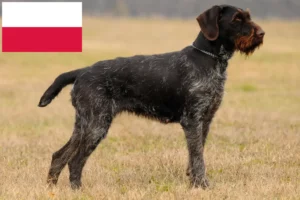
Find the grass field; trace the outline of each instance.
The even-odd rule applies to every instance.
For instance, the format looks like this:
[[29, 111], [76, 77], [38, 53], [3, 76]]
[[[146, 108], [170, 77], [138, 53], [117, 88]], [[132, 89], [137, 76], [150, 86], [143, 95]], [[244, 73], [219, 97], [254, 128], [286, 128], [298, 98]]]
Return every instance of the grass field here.
[[99, 146], [90, 158], [84, 170], [82, 190], [74, 192], [69, 187], [67, 168], [63, 171], [57, 187], [50, 190], [46, 186], [46, 177], [52, 153], [66, 143], [71, 134], [74, 120], [74, 112], [70, 102], [69, 87], [64, 89], [57, 99], [49, 106], [42, 109], [37, 107], [40, 96], [58, 74], [73, 69], [82, 67], [104, 59], [137, 54], [151, 54], [178, 50], [192, 43], [199, 30], [196, 20], [132, 19], [116, 19], [104, 18], [100, 19], [84, 18], [84, 53], [0, 53], [0, 199], [146, 199], [300, 199], [300, 41], [300, 21], [291, 22], [275, 21], [259, 21], [266, 32], [265, 44], [253, 56], [246, 58], [237, 54], [230, 62], [224, 100], [213, 122], [205, 151], [207, 170], [212, 186], [209, 190], [190, 189], [185, 172], [187, 161], [187, 151], [183, 132], [178, 124], [167, 125], [126, 114], [122, 114], [115, 119], [107, 137]]

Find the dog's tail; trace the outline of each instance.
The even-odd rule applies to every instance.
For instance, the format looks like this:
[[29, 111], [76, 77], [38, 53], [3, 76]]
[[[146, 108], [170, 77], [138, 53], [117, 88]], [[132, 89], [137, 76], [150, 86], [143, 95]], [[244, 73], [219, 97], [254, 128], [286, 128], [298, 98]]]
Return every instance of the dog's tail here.
[[64, 73], [58, 76], [52, 84], [45, 92], [41, 98], [39, 103], [38, 106], [40, 107], [44, 107], [51, 103], [51, 102], [60, 92], [64, 87], [70, 84], [73, 84], [78, 76], [82, 74], [88, 67], [80, 69]]

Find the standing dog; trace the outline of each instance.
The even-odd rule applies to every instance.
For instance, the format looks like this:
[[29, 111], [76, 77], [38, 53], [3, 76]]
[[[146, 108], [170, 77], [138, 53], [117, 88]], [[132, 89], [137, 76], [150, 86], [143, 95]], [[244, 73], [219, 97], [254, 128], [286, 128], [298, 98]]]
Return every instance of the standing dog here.
[[214, 114], [218, 109], [222, 99], [226, 77], [226, 72], [228, 61], [236, 50], [248, 56], [263, 43], [264, 31], [251, 20], [249, 12], [232, 6], [224, 5], [220, 6], [214, 6], [200, 15], [197, 20], [202, 30], [192, 45], [176, 52], [147, 56], [139, 55], [128, 58], [117, 58], [113, 60], [100, 61], [91, 66], [62, 74], [56, 78], [54, 82], [47, 90], [41, 98], [38, 106], [42, 107], [47, 106], [67, 84], [75, 84], [71, 93], [72, 103], [76, 111], [76, 119], [73, 134], [68, 142], [58, 151], [53, 154], [51, 165], [48, 176], [48, 184], [57, 184], [59, 175], [66, 164], [69, 166], [71, 187], [75, 189], [81, 187], [81, 177], [83, 168], [88, 158], [100, 142], [106, 135], [113, 119], [119, 112], [126, 111], [156, 119], [164, 123], [180, 123], [183, 128], [186, 137], [189, 155], [188, 173], [192, 186], [205, 188], [210, 186], [205, 174], [205, 166], [203, 156], [204, 145]]

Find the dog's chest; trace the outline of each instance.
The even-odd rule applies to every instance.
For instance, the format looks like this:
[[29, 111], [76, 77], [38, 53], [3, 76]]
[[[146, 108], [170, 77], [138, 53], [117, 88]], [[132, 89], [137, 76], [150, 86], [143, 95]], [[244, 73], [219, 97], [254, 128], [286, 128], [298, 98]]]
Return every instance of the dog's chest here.
[[221, 101], [223, 96], [224, 91], [224, 87], [227, 75], [226, 70], [226, 69], [228, 65], [227, 61], [218, 61], [216, 65], [215, 69], [212, 75], [211, 80], [210, 91], [213, 99], [218, 105]]
[[228, 61], [224, 60], [218, 60], [215, 67], [216, 70], [215, 74], [216, 72], [218, 76], [224, 76], [225, 80], [226, 78], [226, 70], [228, 65]]
[[226, 62], [218, 62], [216, 67], [216, 71], [214, 77], [215, 80], [211, 82], [213, 83], [212, 86], [212, 108], [218, 108], [221, 103], [223, 96], [224, 92], [224, 88], [227, 75], [226, 70], [228, 63]]
[[228, 65], [229, 64], [225, 61], [226, 62], [217, 61], [215, 65], [208, 68], [205, 68], [210, 72], [206, 74], [205, 75], [201, 73], [197, 74], [194, 79], [189, 79], [192, 80], [191, 83], [189, 90], [191, 97], [197, 101], [202, 102], [209, 102], [209, 107], [212, 112], [213, 109], [215, 113], [221, 103], [223, 96], [225, 83], [227, 74], [226, 73], [226, 69]]

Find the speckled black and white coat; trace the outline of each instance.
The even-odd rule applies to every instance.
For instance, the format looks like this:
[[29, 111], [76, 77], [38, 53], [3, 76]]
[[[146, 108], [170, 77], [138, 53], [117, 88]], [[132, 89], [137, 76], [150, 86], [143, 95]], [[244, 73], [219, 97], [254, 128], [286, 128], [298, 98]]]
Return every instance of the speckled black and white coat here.
[[[117, 114], [126, 111], [158, 120], [164, 123], [180, 123], [185, 133], [189, 154], [189, 161], [187, 173], [190, 177], [191, 184], [198, 187], [206, 188], [209, 184], [205, 174], [205, 166], [203, 156], [204, 145], [212, 120], [222, 101], [228, 61], [232, 56], [235, 49], [233, 37], [228, 36], [230, 29], [224, 28], [229, 24], [224, 20], [231, 19], [235, 12], [241, 12], [234, 8], [216, 6], [204, 13], [203, 20], [209, 21], [207, 17], [220, 15], [220, 9], [224, 10], [223, 14], [224, 24], [220, 23], [220, 30], [216, 39], [208, 40], [208, 36], [200, 32], [193, 45], [176, 52], [146, 56], [140, 55], [127, 58], [119, 58], [98, 62], [91, 66], [62, 74], [58, 77], [41, 98], [39, 106], [43, 107], [49, 104], [65, 85], [75, 83], [71, 93], [72, 103], [76, 111], [75, 127], [72, 136], [65, 146], [53, 154], [51, 166], [48, 176], [48, 183], [55, 184], [63, 167], [68, 164], [70, 172], [70, 181], [73, 188], [81, 187], [81, 178], [82, 170], [88, 157], [106, 135], [113, 119]], [[212, 18], [212, 23], [218, 20]]]
[[114, 116], [122, 111], [126, 111], [158, 120], [164, 123], [180, 123], [184, 130], [188, 144], [189, 156], [189, 165], [188, 172], [191, 178], [192, 184], [199, 185], [205, 188], [209, 185], [205, 175], [205, 169], [203, 157], [203, 149], [210, 123], [222, 100], [226, 75], [227, 62], [233, 53], [227, 53], [221, 45], [218, 60], [199, 51], [190, 45], [181, 51], [149, 56], [137, 56], [97, 62], [92, 66], [76, 71], [76, 79], [71, 93], [72, 103], [76, 110], [76, 119], [74, 132], [69, 142], [59, 151], [54, 154], [49, 177], [57, 177], [63, 166], [68, 162], [70, 171], [70, 179], [73, 187], [79, 187], [81, 172], [87, 158], [106, 135]]

